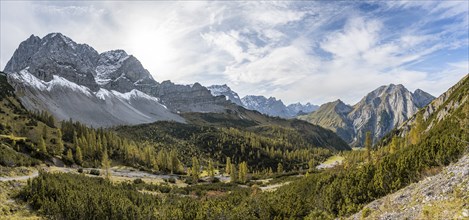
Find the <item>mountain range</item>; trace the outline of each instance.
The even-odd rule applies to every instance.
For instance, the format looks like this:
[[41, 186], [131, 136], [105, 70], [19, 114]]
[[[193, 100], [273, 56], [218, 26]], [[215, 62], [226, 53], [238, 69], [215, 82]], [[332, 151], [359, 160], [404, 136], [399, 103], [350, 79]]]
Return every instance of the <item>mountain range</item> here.
[[319, 106], [308, 103], [304, 105], [298, 102], [287, 106], [281, 100], [277, 100], [275, 97], [271, 97], [267, 98], [264, 96], [247, 95], [242, 98], [240, 98], [238, 94], [225, 84], [223, 85], [214, 85], [207, 87], [211, 92], [213, 96], [225, 96], [226, 100], [228, 100], [238, 105], [246, 108], [251, 110], [255, 110], [261, 113], [271, 116], [285, 118], [293, 118], [299, 115], [310, 113], [318, 109]]
[[190, 85], [177, 85], [169, 81], [159, 83], [154, 80], [151, 75], [134, 56], [128, 54], [122, 50], [107, 51], [100, 54], [91, 47], [85, 44], [79, 44], [59, 33], [51, 33], [42, 38], [33, 35], [21, 43], [4, 69], [8, 73], [8, 80], [15, 87], [23, 104], [29, 109], [49, 111], [60, 120], [74, 119], [95, 127], [105, 127], [122, 124], [134, 124], [147, 123], [162, 120], [171, 120], [184, 123], [184, 119], [176, 113], [180, 112], [223, 112], [230, 103], [220, 97], [213, 97], [209, 90], [197, 83]]
[[392, 129], [406, 121], [420, 109], [430, 103], [435, 97], [419, 89], [412, 93], [402, 85], [397, 85], [391, 84], [386, 86], [382, 86], [369, 93], [356, 104], [352, 106], [346, 104], [339, 100], [324, 104], [316, 111], [304, 116], [299, 116], [300, 119], [328, 128], [334, 131], [344, 140], [352, 146], [362, 146], [367, 132], [371, 133], [374, 143], [392, 130]]
[[206, 88], [198, 83], [190, 85], [178, 85], [169, 81], [157, 82], [135, 57], [122, 50], [115, 50], [99, 53], [88, 44], [79, 44], [59, 33], [51, 33], [42, 38], [32, 35], [21, 43], [6, 66], [4, 71], [8, 73], [8, 81], [14, 88], [23, 105], [29, 110], [49, 112], [60, 120], [72, 119], [94, 127], [104, 127], [149, 123], [157, 121], [172, 121], [186, 123], [186, 119], [180, 115], [191, 112], [212, 113], [240, 112], [236, 105], [270, 116], [285, 118], [298, 118], [334, 131], [344, 140], [353, 146], [361, 146], [367, 131], [371, 132], [375, 141], [381, 138], [399, 124], [405, 121], [418, 110], [435, 98], [419, 89], [412, 93], [401, 85], [393, 85], [383, 86], [371, 92], [354, 106], [349, 106], [339, 100], [318, 107], [309, 103], [305, 104], [298, 103], [287, 105], [274, 97], [269, 97], [248, 95], [242, 98], [227, 85], [213, 85]]
[[179, 123], [187, 123], [202, 126], [206, 125], [216, 127], [235, 127], [243, 130], [270, 129], [285, 129], [290, 133], [302, 136], [303, 146], [310, 146], [328, 148], [332, 150], [349, 150], [349, 146], [337, 136], [328, 130], [296, 119], [290, 120], [272, 117], [241, 107], [221, 96], [213, 96], [211, 91], [198, 83], [190, 85], [178, 85], [168, 81], [156, 82], [151, 75], [134, 56], [128, 54], [122, 50], [115, 50], [99, 53], [91, 47], [85, 44], [79, 44], [59, 33], [51, 33], [42, 38], [33, 35], [20, 44], [5, 68], [6, 76], [9, 84], [14, 88], [15, 94], [25, 108], [32, 112], [47, 112], [60, 121], [71, 119], [93, 127], [112, 127], [122, 125], [132, 125], [152, 123], [158, 121], [175, 121], [175, 127], [180, 127]]

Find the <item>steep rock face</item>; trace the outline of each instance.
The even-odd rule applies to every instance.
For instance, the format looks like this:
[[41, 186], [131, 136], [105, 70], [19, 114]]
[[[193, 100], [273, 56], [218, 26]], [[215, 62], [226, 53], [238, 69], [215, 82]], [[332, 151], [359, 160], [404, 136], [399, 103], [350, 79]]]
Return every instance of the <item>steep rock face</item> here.
[[416, 113], [419, 108], [414, 102], [414, 96], [403, 85], [392, 85], [383, 86], [370, 93], [354, 106], [354, 109], [348, 116], [352, 122], [354, 130], [355, 130], [354, 139], [350, 144], [360, 146], [364, 141], [366, 132], [370, 131], [375, 141], [379, 139], [392, 130], [396, 126], [402, 123]]
[[14, 88], [24, 106], [28, 109], [48, 111], [60, 120], [65, 120], [72, 119], [94, 127], [107, 127], [122, 124], [135, 124], [148, 123], [163, 120], [170, 120], [180, 122], [186, 121], [178, 115], [170, 112], [166, 107], [159, 103], [157, 98], [147, 95], [137, 90], [133, 90], [126, 93], [121, 93], [117, 91], [110, 91], [102, 88], [97, 91], [93, 91], [86, 87], [67, 80], [65, 78], [54, 75], [50, 81], [46, 82], [36, 77], [27, 70], [23, 70], [19, 72], [8, 74], [8, 81]]
[[232, 90], [231, 89], [230, 87], [225, 84], [223, 85], [213, 85], [206, 88], [210, 90], [210, 91], [213, 96], [225, 96], [226, 99], [240, 106], [243, 106], [238, 94]]
[[115, 50], [102, 53], [98, 61], [98, 65], [96, 68], [96, 80], [102, 87], [121, 92], [126, 92], [130, 91], [138, 86], [156, 87], [159, 84], [153, 79], [151, 75], [134, 56], [130, 55], [130, 57], [124, 50]]
[[5, 72], [18, 72], [27, 67], [30, 73], [42, 80], [50, 82], [55, 74], [68, 80], [85, 86], [95, 91], [99, 89], [94, 77], [95, 72], [93, 68], [96, 64], [99, 54], [92, 48], [85, 44], [77, 44], [67, 37], [58, 33], [47, 34], [43, 39], [33, 36], [20, 44], [19, 48], [15, 52], [13, 56], [7, 64], [5, 68]]
[[[229, 106], [229, 102], [224, 98], [220, 96], [216, 97], [212, 96], [209, 90], [198, 83], [191, 85], [177, 85], [169, 81], [163, 81], [157, 88], [149, 92], [157, 97], [160, 97], [161, 102], [169, 108], [175, 110], [179, 112], [222, 112]], [[143, 91], [147, 91], [144, 88]]]
[[418, 108], [422, 108], [429, 104], [431, 101], [435, 99], [435, 97], [430, 94], [423, 91], [419, 89], [416, 89], [413, 94], [414, 102]]
[[281, 100], [277, 100], [277, 99], [273, 97], [267, 98], [263, 96], [257, 96], [250, 95], [243, 97], [241, 100], [243, 104], [243, 106], [247, 108], [248, 109], [255, 110], [268, 115], [271, 116], [275, 116], [287, 118], [289, 117], [289, 113], [284, 104]]
[[391, 84], [386, 86], [382, 86], [366, 95], [363, 99], [352, 107], [348, 108], [335, 104], [340, 108], [335, 108], [329, 107], [330, 103], [309, 115], [300, 117], [301, 119], [306, 120], [314, 124], [320, 125], [335, 131], [346, 141], [352, 146], [362, 146], [365, 138], [366, 132], [371, 132], [374, 141], [378, 140], [388, 133], [397, 126], [401, 124], [417, 112], [420, 106], [424, 106], [430, 102], [434, 97], [418, 89], [415, 93], [409, 92], [404, 86]]
[[114, 81], [117, 77], [120, 77], [115, 74], [114, 74], [118, 69], [122, 67], [122, 63], [129, 58], [129, 56], [125, 51], [121, 50], [112, 50], [114, 51], [109, 51], [101, 53], [98, 60], [96, 70], [95, 68], [96, 74], [96, 80], [99, 85], [105, 85], [109, 83], [114, 77]]
[[136, 90], [158, 98], [161, 102], [166, 104], [170, 111], [177, 112], [219, 112], [224, 111], [230, 103], [219, 97], [213, 97], [209, 90], [199, 84], [193, 86], [177, 85], [168, 81], [160, 84], [153, 79], [151, 75], [134, 56], [128, 54], [122, 50], [113, 50], [99, 54], [92, 48], [85, 44], [78, 44], [69, 38], [59, 33], [47, 34], [43, 39], [33, 36], [22, 42], [5, 68], [6, 73], [17, 73], [26, 69], [33, 75], [44, 82], [50, 81], [56, 76], [61, 77], [78, 85], [84, 86], [95, 92], [103, 89], [125, 93]]

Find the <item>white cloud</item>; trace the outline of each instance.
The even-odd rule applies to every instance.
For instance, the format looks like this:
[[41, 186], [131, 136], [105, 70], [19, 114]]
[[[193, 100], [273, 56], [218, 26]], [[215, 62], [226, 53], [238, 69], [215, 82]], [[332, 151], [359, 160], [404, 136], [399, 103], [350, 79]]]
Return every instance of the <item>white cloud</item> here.
[[343, 32], [333, 34], [326, 38], [326, 40], [321, 46], [321, 48], [337, 57], [344, 57], [361, 56], [363, 52], [367, 51], [376, 44], [378, 40], [378, 33], [381, 28], [382, 24], [378, 21], [374, 20], [367, 22], [364, 21], [363, 18], [358, 17], [350, 19], [344, 28]]

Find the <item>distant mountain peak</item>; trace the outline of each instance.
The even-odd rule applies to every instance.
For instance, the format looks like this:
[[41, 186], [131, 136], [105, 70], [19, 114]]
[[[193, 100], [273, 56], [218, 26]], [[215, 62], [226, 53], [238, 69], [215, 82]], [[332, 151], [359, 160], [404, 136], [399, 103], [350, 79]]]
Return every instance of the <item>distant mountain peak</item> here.
[[226, 83], [221, 85], [214, 85], [207, 87], [211, 92], [212, 96], [219, 96], [223, 95], [228, 100], [238, 105], [251, 110], [255, 110], [261, 113], [271, 116], [275, 116], [285, 118], [291, 118], [295, 117], [300, 114], [306, 114], [315, 110], [320, 106], [313, 105], [309, 103], [304, 105], [300, 103], [294, 103], [287, 106], [284, 104], [282, 100], [272, 96], [268, 98], [264, 96], [260, 95], [247, 95], [241, 99], [240, 99], [238, 94], [231, 89]]
[[224, 85], [213, 85], [206, 88], [210, 90], [210, 91], [213, 96], [221, 96], [221, 95], [225, 96], [225, 98], [233, 103], [238, 105], [243, 106], [242, 102], [238, 94], [231, 89], [227, 84], [222, 84]]
[[421, 108], [429, 104], [435, 97], [432, 95], [420, 89], [416, 89], [412, 95], [413, 95], [415, 104], [420, 108]]
[[362, 146], [367, 131], [371, 132], [375, 140], [379, 139], [389, 132], [395, 127], [408, 119], [422, 107], [429, 103], [434, 97], [420, 90], [412, 93], [401, 84], [391, 84], [381, 86], [366, 95], [356, 104], [353, 107], [345, 104], [340, 99], [323, 105], [316, 111], [308, 115], [300, 117], [314, 124], [320, 125], [335, 131], [345, 140], [350, 144], [354, 146]]

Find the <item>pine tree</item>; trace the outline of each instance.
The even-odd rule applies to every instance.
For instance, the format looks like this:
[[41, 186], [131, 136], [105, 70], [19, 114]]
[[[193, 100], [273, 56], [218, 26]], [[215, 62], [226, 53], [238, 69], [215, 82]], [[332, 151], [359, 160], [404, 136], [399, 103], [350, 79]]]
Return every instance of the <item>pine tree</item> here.
[[170, 165], [170, 169], [171, 173], [175, 172], [179, 172], [179, 169], [180, 165], [179, 167], [180, 162], [178, 158], [178, 152], [175, 150], [171, 150], [170, 155], [170, 162], [169, 160]]
[[47, 140], [48, 138], [47, 131], [47, 127], [45, 124], [42, 128], [42, 135], [43, 139]]
[[282, 163], [280, 162], [279, 161], [277, 168], [277, 173], [283, 173], [284, 172]]
[[236, 166], [234, 164], [230, 164], [230, 180], [233, 184], [234, 183], [237, 181], [237, 175]]
[[315, 168], [314, 164], [314, 160], [313, 158], [309, 160], [308, 165], [308, 172], [310, 173], [314, 172]]
[[192, 165], [191, 174], [193, 178], [193, 180], [196, 184], [198, 181], [199, 177], [199, 173], [200, 165], [198, 160], [197, 157], [192, 157]]
[[151, 158], [151, 165], [153, 170], [158, 171], [159, 171], [159, 167], [157, 161], [153, 158]]
[[248, 167], [246, 162], [241, 162], [239, 165], [239, 178], [240, 182], [245, 183], [247, 182]]
[[420, 136], [424, 129], [423, 115], [421, 114], [417, 114], [416, 119], [414, 125], [409, 133], [410, 144], [414, 145], [417, 144], [420, 140]]
[[208, 165], [208, 175], [213, 179], [215, 175], [213, 164], [212, 160], [210, 158]]
[[75, 162], [80, 165], [82, 165], [83, 161], [83, 158], [81, 148], [78, 146], [76, 146], [75, 158]]
[[229, 157], [227, 157], [226, 162], [225, 172], [228, 176], [230, 174], [231, 170], [231, 158]]
[[164, 149], [158, 152], [157, 159], [158, 165], [161, 170], [167, 170], [168, 166], [167, 168], [167, 157]]
[[399, 141], [397, 136], [394, 136], [391, 141], [389, 152], [390, 150], [390, 153], [395, 153], [396, 151], [397, 149], [398, 151], [399, 145]]
[[72, 163], [74, 163], [74, 161], [72, 151], [71, 149], [68, 149], [66, 157], [66, 159]]
[[64, 146], [62, 138], [62, 133], [60, 129], [57, 129], [57, 140], [58, 138], [57, 144], [57, 148], [58, 146], [57, 151], [59, 152], [55, 152], [59, 155], [63, 155], [62, 154], [64, 150]]
[[43, 154], [47, 154], [47, 150], [45, 141], [43, 137], [41, 137], [39, 145], [39, 151]]
[[109, 179], [110, 179], [111, 174], [110, 171], [111, 162], [109, 158], [108, 159], [108, 154], [106, 148], [103, 153], [101, 164], [102, 167], [105, 173], [106, 178]]
[[76, 147], [78, 144], [77, 132], [75, 130], [73, 133], [73, 143]]
[[365, 148], [367, 152], [367, 161], [370, 162], [372, 161], [371, 155], [372, 145], [371, 132], [367, 131], [369, 132], [366, 132], [365, 143]]

